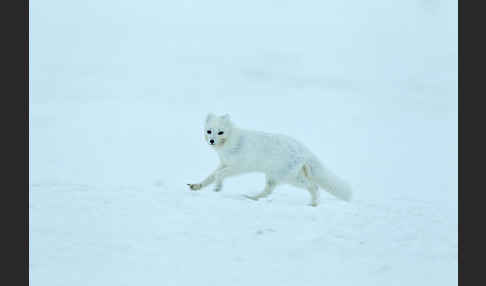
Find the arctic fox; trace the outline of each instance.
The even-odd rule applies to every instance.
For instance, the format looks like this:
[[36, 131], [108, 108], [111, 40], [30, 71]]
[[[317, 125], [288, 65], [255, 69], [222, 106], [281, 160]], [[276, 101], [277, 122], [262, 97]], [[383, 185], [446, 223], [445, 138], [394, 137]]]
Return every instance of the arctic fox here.
[[319, 202], [319, 186], [336, 197], [349, 202], [351, 198], [351, 188], [347, 183], [333, 174], [321, 164], [318, 158], [299, 142], [285, 135], [273, 134], [237, 128], [230, 119], [229, 115], [219, 116], [209, 113], [206, 118], [204, 133], [205, 140], [218, 154], [220, 163], [216, 170], [200, 183], [196, 184], [188, 184], [191, 190], [199, 190], [215, 182], [214, 191], [221, 191], [223, 180], [228, 177], [250, 172], [263, 172], [266, 176], [266, 185], [262, 192], [254, 196], [245, 196], [254, 200], [269, 196], [278, 184], [288, 184], [308, 190], [311, 196], [310, 206], [317, 206]]

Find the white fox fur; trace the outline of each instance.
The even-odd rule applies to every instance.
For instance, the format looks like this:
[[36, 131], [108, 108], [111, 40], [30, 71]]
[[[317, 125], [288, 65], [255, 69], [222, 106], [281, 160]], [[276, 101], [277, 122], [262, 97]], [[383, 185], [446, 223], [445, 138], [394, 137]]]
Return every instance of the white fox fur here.
[[319, 186], [336, 197], [349, 202], [351, 198], [351, 189], [348, 184], [333, 174], [321, 164], [318, 158], [299, 142], [285, 135], [273, 134], [237, 128], [230, 120], [229, 115], [219, 116], [209, 113], [206, 119], [204, 132], [206, 141], [217, 153], [220, 159], [220, 164], [215, 171], [199, 184], [188, 184], [191, 190], [198, 190], [205, 187], [214, 182], [216, 186], [214, 191], [221, 191], [223, 180], [228, 177], [244, 173], [255, 172], [263, 172], [266, 176], [266, 185], [263, 191], [255, 196], [245, 196], [255, 200], [268, 196], [278, 184], [288, 184], [308, 190], [311, 196], [310, 205], [317, 206], [319, 201]]

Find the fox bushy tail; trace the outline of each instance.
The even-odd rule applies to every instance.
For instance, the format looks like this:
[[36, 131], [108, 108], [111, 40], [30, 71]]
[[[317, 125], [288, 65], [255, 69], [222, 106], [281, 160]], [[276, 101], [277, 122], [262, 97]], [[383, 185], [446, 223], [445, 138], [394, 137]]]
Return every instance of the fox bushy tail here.
[[346, 201], [351, 201], [352, 195], [352, 191], [350, 185], [345, 181], [340, 178], [334, 174], [329, 170], [323, 166], [320, 162], [311, 162], [311, 167], [312, 179], [322, 188], [331, 194], [340, 199]]

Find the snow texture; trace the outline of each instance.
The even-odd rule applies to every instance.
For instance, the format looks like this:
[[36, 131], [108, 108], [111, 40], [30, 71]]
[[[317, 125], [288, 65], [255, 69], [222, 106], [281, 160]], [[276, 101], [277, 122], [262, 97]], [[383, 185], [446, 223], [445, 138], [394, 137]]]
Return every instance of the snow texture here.
[[[30, 281], [32, 286], [163, 285], [442, 285], [457, 285], [458, 248], [457, 107], [457, 1], [422, 0], [406, 1], [303, 1], [250, 0], [246, 1], [125, 1], [72, 1], [50, 0], [30, 2]], [[206, 113], [230, 114], [233, 121], [243, 128], [286, 134], [305, 144], [332, 171], [350, 182], [354, 190], [352, 203], [343, 202], [322, 191], [318, 208], [309, 207], [307, 191], [288, 186], [278, 187], [270, 197], [256, 202], [242, 196], [261, 192], [265, 182], [262, 174], [250, 174], [228, 179], [221, 193], [213, 192], [210, 187], [199, 192], [190, 192], [186, 184], [200, 181], [218, 165], [217, 155], [203, 140], [203, 129]]]

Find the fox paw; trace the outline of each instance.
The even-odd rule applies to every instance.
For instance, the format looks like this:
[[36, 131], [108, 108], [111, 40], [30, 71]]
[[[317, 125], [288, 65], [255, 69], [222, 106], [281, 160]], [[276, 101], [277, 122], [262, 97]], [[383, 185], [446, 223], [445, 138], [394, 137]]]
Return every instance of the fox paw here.
[[245, 197], [252, 200], [256, 201], [260, 198], [257, 196], [244, 195], [242, 195]]
[[194, 191], [196, 190], [200, 190], [202, 187], [202, 185], [200, 184], [187, 184], [190, 188], [190, 189]]

